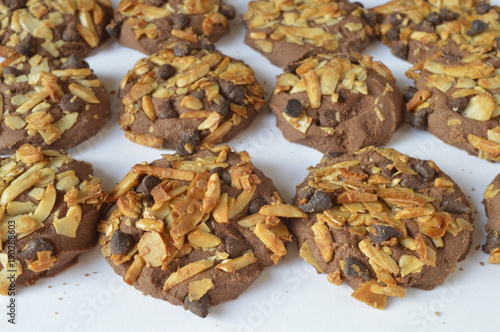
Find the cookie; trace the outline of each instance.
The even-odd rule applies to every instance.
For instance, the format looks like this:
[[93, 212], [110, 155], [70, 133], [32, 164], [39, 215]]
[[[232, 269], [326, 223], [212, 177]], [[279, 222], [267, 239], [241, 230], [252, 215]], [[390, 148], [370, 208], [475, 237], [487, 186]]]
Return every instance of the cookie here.
[[354, 291], [352, 297], [378, 309], [384, 309], [388, 296], [405, 297], [407, 287], [413, 287], [429, 290], [444, 282], [448, 274], [454, 270], [457, 262], [465, 258], [471, 246], [473, 227], [469, 203], [458, 186], [431, 161], [413, 159], [392, 149], [367, 148], [362, 150], [337, 157], [326, 155], [317, 166], [308, 169], [310, 175], [297, 188], [294, 204], [310, 215], [306, 218], [289, 220], [289, 228], [297, 238], [301, 257], [314, 266], [319, 273], [326, 273], [328, 281], [336, 285], [347, 283]]
[[91, 51], [99, 46], [106, 38], [105, 28], [112, 16], [112, 8], [109, 0], [61, 1], [37, 0], [5, 0], [0, 5], [0, 19], [2, 23], [0, 30], [0, 43], [2, 48], [0, 54], [4, 57], [8, 56], [21, 55], [30, 57], [36, 54], [48, 57], [66, 57], [75, 54], [82, 58], [87, 56]]
[[472, 155], [491, 161], [500, 161], [500, 86], [496, 80], [498, 67], [500, 69], [500, 58], [496, 53], [484, 54], [477, 53], [473, 54], [466, 53], [461, 55], [441, 54], [440, 52], [423, 63], [415, 65], [406, 75], [415, 80], [416, 89], [412, 88], [406, 91], [408, 123], [415, 128], [425, 129], [446, 143], [461, 149]]
[[497, 40], [500, 36], [500, 7], [490, 5], [489, 1], [476, 0], [466, 1], [447, 1], [395, 0], [372, 9], [371, 20], [378, 22], [376, 32], [384, 44], [388, 45], [395, 56], [412, 63], [423, 61], [438, 51], [453, 52], [457, 50], [472, 52], [479, 52], [500, 51], [500, 45]]
[[395, 84], [395, 80], [389, 69], [380, 62], [373, 62], [371, 56], [354, 54], [350, 57], [343, 55], [317, 55], [287, 66], [284, 74], [277, 77], [277, 82], [269, 104], [277, 119], [277, 125], [287, 140], [314, 148], [324, 153], [354, 151], [370, 145], [381, 146], [386, 144], [403, 119], [404, 113], [403, 94]]
[[77, 145], [97, 133], [107, 120], [110, 110], [110, 101], [103, 83], [94, 75], [86, 62], [74, 55], [61, 59], [47, 58], [36, 55], [30, 58], [22, 56], [15, 59], [7, 59], [1, 64], [2, 69], [0, 79], [0, 154], [11, 153], [26, 143], [52, 149], [65, 150]]
[[264, 101], [265, 91], [256, 81], [253, 70], [240, 61], [232, 59], [217, 51], [195, 50], [181, 57], [175, 55], [175, 50], [168, 49], [138, 61], [121, 82], [119, 96], [119, 106], [121, 114], [120, 125], [125, 132], [127, 138], [137, 143], [157, 148], [173, 149], [182, 155], [194, 152], [197, 146], [207, 143], [213, 144], [228, 141], [249, 125], [258, 112], [266, 105]]
[[150, 55], [161, 51], [167, 48], [175, 49], [176, 55], [181, 56], [188, 54], [191, 48], [213, 49], [212, 43], [218, 40], [229, 31], [228, 20], [235, 17], [235, 9], [221, 0], [175, 0], [171, 1], [161, 0], [122, 0], [118, 6], [113, 19], [107, 28], [108, 33], [123, 46], [129, 47]]
[[0, 294], [5, 295], [16, 286], [31, 286], [39, 279], [54, 276], [77, 263], [79, 254], [92, 248], [97, 242], [98, 236], [97, 229], [100, 213], [100, 208], [106, 195], [102, 188], [101, 180], [93, 176], [92, 166], [84, 162], [73, 160], [71, 156], [52, 150], [43, 150], [39, 147], [26, 144], [19, 148], [12, 157], [0, 158], [0, 234], [1, 238], [0, 257]]
[[485, 244], [482, 248], [485, 253], [490, 254], [488, 261], [488, 263], [496, 264], [500, 264], [500, 218], [499, 220], [500, 212], [500, 175], [498, 175], [486, 189], [484, 193], [484, 198], [483, 202], [488, 220], [486, 226], [487, 236]]
[[135, 166], [114, 189], [107, 201], [112, 203], [100, 225], [102, 252], [114, 270], [128, 283], [144, 293], [177, 305], [182, 305], [197, 315], [203, 317], [207, 316], [209, 307], [235, 298], [255, 281], [265, 267], [276, 264], [286, 252], [284, 242], [290, 241], [290, 235], [282, 218], [305, 214], [294, 206], [284, 204], [271, 180], [253, 166], [247, 153], [231, 152], [229, 146], [206, 147], [190, 156], [166, 155], [150, 164], [142, 163]]
[[366, 12], [359, 3], [351, 3], [345, 0], [335, 0], [317, 1], [311, 0], [286, 2], [275, 0], [268, 1], [253, 1], [249, 3], [248, 10], [243, 16], [247, 29], [245, 43], [264, 56], [273, 64], [280, 67], [284, 67], [288, 64], [319, 53], [334, 52], [346, 53], [363, 51], [371, 42], [374, 33], [372, 28], [364, 18]]

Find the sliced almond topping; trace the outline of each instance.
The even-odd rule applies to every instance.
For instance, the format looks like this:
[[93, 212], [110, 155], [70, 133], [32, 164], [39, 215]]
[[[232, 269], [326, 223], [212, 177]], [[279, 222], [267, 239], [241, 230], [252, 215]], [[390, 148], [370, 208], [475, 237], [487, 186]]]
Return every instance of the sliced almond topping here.
[[406, 105], [408, 111], [412, 112], [413, 111], [417, 109], [417, 107], [421, 105], [429, 99], [432, 94], [429, 90], [419, 90], [408, 102]]
[[212, 212], [212, 215], [214, 219], [217, 223], [228, 223], [229, 221], [229, 213], [228, 198], [228, 194], [226, 193], [222, 193], [219, 199], [217, 204], [214, 208]]
[[265, 223], [267, 217], [265, 215], [259, 214], [254, 214], [246, 217], [238, 221], [238, 225], [239, 225], [245, 228], [255, 227], [258, 223]]
[[464, 116], [471, 119], [481, 121], [486, 121], [490, 120], [492, 114], [496, 107], [495, 101], [490, 93], [482, 93], [471, 98], [462, 114]]
[[51, 183], [46, 189], [43, 197], [33, 214], [33, 218], [40, 223], [42, 223], [47, 219], [51, 213], [56, 201], [56, 191], [54, 186]]
[[38, 162], [44, 159], [44, 156], [42, 152], [40, 147], [35, 147], [29, 144], [23, 144], [16, 152], [16, 159], [26, 164], [33, 164]]
[[406, 288], [405, 288], [401, 286], [393, 285], [395, 286], [381, 286], [377, 284], [375, 284], [371, 286], [371, 291], [376, 294], [379, 294], [389, 296], [402, 298], [406, 297]]
[[213, 279], [205, 278], [204, 279], [193, 281], [189, 283], [189, 287], [188, 296], [190, 301], [196, 301], [198, 300], [205, 295], [208, 291], [214, 287], [212, 280]]
[[436, 253], [433, 249], [426, 245], [423, 237], [420, 234], [415, 237], [416, 251], [419, 256], [421, 261], [425, 264], [429, 266], [436, 266]]
[[412, 273], [419, 273], [424, 265], [425, 265], [421, 260], [414, 256], [408, 255], [402, 255], [399, 260], [399, 265], [401, 268], [401, 276], [404, 277]]
[[492, 250], [488, 259], [488, 263], [493, 264], [500, 264], [500, 248], [495, 248], [497, 249]]
[[142, 208], [141, 199], [140, 195], [130, 190], [126, 195], [121, 197], [117, 200], [117, 204], [122, 214], [128, 217], [133, 218], [137, 218], [141, 212]]
[[76, 233], [82, 218], [82, 208], [78, 205], [74, 205], [69, 208], [67, 213], [65, 217], [60, 219], [56, 216], [54, 218], [53, 225], [55, 229], [57, 234], [65, 236], [72, 238], [76, 238]]
[[334, 244], [332, 236], [327, 225], [316, 222], [311, 226], [314, 236], [314, 240], [319, 249], [323, 259], [326, 263], [330, 262], [333, 258], [334, 250]]
[[259, 213], [268, 216], [272, 216], [290, 218], [306, 218], [309, 216], [304, 212], [297, 207], [292, 205], [284, 204], [278, 205], [265, 205], [260, 209]]
[[124, 282], [128, 284], [129, 285], [133, 285], [141, 273], [145, 265], [145, 261], [139, 254], [135, 254], [137, 255], [134, 255], [134, 260], [125, 273], [124, 278]]
[[96, 97], [94, 92], [92, 90], [82, 86], [76, 83], [71, 83], [68, 87], [71, 93], [76, 96], [82, 99], [86, 102], [92, 104], [96, 104], [100, 103], [100, 100]]
[[132, 187], [136, 186], [139, 182], [140, 174], [132, 170], [121, 180], [111, 192], [108, 196], [105, 202], [108, 203], [114, 202], [120, 197], [124, 196]]
[[287, 252], [282, 240], [273, 232], [263, 224], [260, 223], [255, 226], [254, 234], [266, 245], [266, 247], [274, 253], [278, 257], [274, 261], [275, 265], [278, 262], [280, 257], [285, 255]]
[[189, 181], [193, 180], [193, 179], [196, 174], [195, 172], [186, 170], [156, 166], [142, 165], [139, 164], [132, 167], [133, 171], [139, 174], [148, 174], [157, 177], [165, 179], [171, 179], [185, 181]]
[[214, 263], [212, 260], [201, 260], [186, 265], [180, 268], [175, 272], [170, 275], [165, 282], [163, 288], [164, 291], [167, 291], [183, 282], [204, 271], [212, 267]]
[[28, 269], [29, 269], [34, 272], [41, 272], [50, 269], [57, 260], [57, 257], [53, 256], [51, 251], [39, 251], [41, 252], [37, 252], [37, 260], [32, 262], [28, 265]]
[[427, 235], [433, 239], [441, 238], [446, 232], [448, 226], [453, 220], [448, 213], [435, 213], [431, 218], [425, 221], [417, 221], [417, 223], [421, 232]]
[[137, 245], [139, 255], [144, 259], [144, 261], [148, 267], [157, 267], [162, 266], [167, 259], [171, 254], [167, 247], [167, 244], [161, 233], [153, 231], [149, 231], [144, 233], [141, 238]]
[[148, 146], [156, 148], [161, 148], [163, 145], [163, 138], [150, 135], [145, 135], [134, 133], [130, 131], [126, 130], [125, 133], [125, 137], [133, 142], [134, 142], [141, 145]]
[[304, 242], [301, 246], [299, 252], [299, 256], [301, 257], [308, 263], [315, 267], [317, 271], [321, 272], [319, 273], [324, 273], [323, 269], [321, 268], [315, 259], [310, 248], [310, 247], [307, 242]]
[[[8, 203], [14, 200], [22, 193], [40, 181], [42, 176], [42, 170], [31, 173], [28, 177], [20, 177], [15, 180], [5, 189], [0, 197], [0, 206], [4, 206]], [[28, 174], [26, 172], [24, 175]]]
[[257, 188], [255, 184], [250, 191], [243, 191], [237, 196], [233, 205], [229, 208], [228, 215], [229, 219], [231, 219], [237, 216], [244, 211], [244, 209], [248, 206], [254, 195]]
[[194, 247], [202, 248], [203, 249], [207, 249], [216, 247], [222, 243], [222, 241], [215, 235], [214, 235], [210, 233], [197, 229], [189, 233], [188, 238], [189, 244], [193, 246]]
[[224, 261], [215, 267], [219, 269], [229, 273], [234, 273], [252, 264], [257, 263], [258, 259], [252, 252], [248, 252], [242, 256], [232, 259], [229, 259]]
[[365, 256], [372, 260], [379, 266], [389, 272], [395, 275], [399, 274], [400, 270], [398, 265], [394, 259], [388, 254], [382, 250], [378, 249], [371, 244], [370, 240], [365, 239], [358, 243], [359, 248]]
[[365, 303], [374, 308], [379, 309], [383, 309], [385, 308], [387, 296], [382, 294], [373, 293], [372, 288], [374, 286], [378, 286], [377, 281], [373, 280], [369, 280], [363, 284], [353, 292], [351, 296], [360, 301]]
[[303, 78], [305, 83], [306, 87], [307, 94], [309, 99], [311, 108], [314, 109], [318, 109], [321, 105], [321, 89], [319, 81], [317, 76], [314, 70], [310, 70], [305, 73]]

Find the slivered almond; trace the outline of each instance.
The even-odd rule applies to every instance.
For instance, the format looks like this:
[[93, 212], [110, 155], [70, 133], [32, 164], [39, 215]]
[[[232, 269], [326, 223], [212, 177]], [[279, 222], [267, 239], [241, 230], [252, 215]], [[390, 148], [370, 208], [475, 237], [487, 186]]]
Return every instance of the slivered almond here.
[[256, 226], [254, 230], [254, 234], [263, 242], [268, 249], [278, 256], [276, 260], [273, 260], [275, 264], [279, 261], [279, 257], [284, 256], [287, 252], [282, 240], [273, 232], [263, 224], [259, 222]]
[[300, 248], [299, 253], [300, 257], [301, 257], [308, 263], [315, 267], [317, 271], [321, 272], [319, 273], [324, 273], [324, 271], [320, 266], [315, 259], [309, 246], [307, 242], [303, 242]]
[[137, 245], [139, 255], [144, 259], [144, 261], [148, 267], [158, 267], [162, 266], [170, 254], [166, 242], [164, 238], [160, 233], [153, 231], [148, 231], [143, 234]]
[[57, 257], [53, 256], [51, 251], [40, 251], [38, 252], [37, 253], [37, 260], [34, 261], [29, 264], [28, 265], [28, 269], [29, 269], [34, 272], [41, 272], [50, 269], [57, 260]]
[[212, 267], [214, 263], [212, 260], [201, 260], [186, 265], [180, 268], [175, 272], [170, 275], [165, 282], [163, 286], [163, 291], [168, 291], [172, 288], [187, 280], [200, 273]]
[[377, 281], [373, 280], [370, 280], [364, 283], [353, 292], [351, 296], [358, 300], [367, 304], [372, 307], [377, 309], [381, 309], [385, 308], [387, 296], [382, 294], [373, 293], [372, 288], [374, 286], [378, 286]]
[[62, 218], [54, 217], [53, 225], [55, 229], [57, 234], [65, 236], [72, 238], [76, 238], [76, 233], [82, 218], [82, 208], [78, 205], [72, 205], [68, 210], [66, 216]]
[[229, 259], [222, 262], [217, 265], [216, 264], [216, 268], [229, 273], [234, 273], [248, 266], [257, 262], [258, 258], [251, 252], [245, 254], [244, 255], [233, 259]]
[[51, 213], [56, 201], [56, 191], [54, 186], [51, 183], [46, 189], [44, 195], [33, 214], [33, 218], [40, 223], [42, 223], [47, 219]]
[[228, 215], [229, 219], [231, 219], [237, 216], [244, 211], [244, 210], [249, 204], [252, 199], [257, 188], [255, 184], [250, 191], [243, 191], [237, 196], [233, 205], [229, 208]]
[[134, 260], [125, 273], [124, 278], [124, 282], [128, 284], [129, 285], [133, 285], [141, 273], [145, 265], [145, 261], [139, 254], [135, 254], [137, 255], [134, 255]]
[[402, 255], [399, 260], [399, 265], [401, 269], [401, 276], [404, 277], [412, 273], [419, 273], [424, 265], [425, 265], [421, 260], [414, 256], [408, 255]]
[[105, 202], [108, 203], [114, 202], [120, 197], [124, 196], [132, 187], [136, 186], [139, 182], [140, 174], [132, 170], [127, 173], [127, 174], [115, 187], [108, 196]]
[[395, 275], [399, 274], [400, 270], [398, 265], [394, 259], [388, 254], [382, 250], [378, 249], [371, 244], [370, 240], [364, 239], [357, 244], [362, 253], [370, 259], [374, 261], [377, 265], [389, 272]]
[[125, 137], [133, 142], [137, 143], [141, 145], [148, 146], [156, 148], [161, 148], [163, 144], [163, 138], [150, 135], [145, 135], [134, 133], [131, 131], [126, 130], [125, 133]]
[[425, 244], [425, 241], [422, 235], [418, 234], [415, 238], [416, 251], [419, 256], [421, 261], [425, 264], [429, 266], [436, 266], [436, 252], [431, 248]]
[[185, 181], [192, 181], [196, 173], [192, 171], [171, 168], [165, 167], [156, 166], [142, 165], [138, 164], [133, 166], [132, 170], [139, 174], [146, 174], [165, 179], [171, 179]]
[[221, 192], [221, 187], [218, 173], [213, 173], [210, 177], [207, 185], [207, 189], [204, 197], [202, 203], [203, 208], [202, 209], [202, 213], [210, 213], [214, 209], [218, 202]]
[[71, 83], [68, 87], [71, 93], [76, 96], [82, 99], [86, 102], [92, 104], [96, 104], [100, 103], [99, 99], [95, 96], [95, 94], [92, 90], [82, 86], [82, 85], [75, 83]]
[[214, 287], [212, 280], [213, 279], [205, 278], [204, 279], [193, 281], [189, 283], [189, 287], [188, 296], [190, 301], [196, 301], [198, 300], [205, 295], [208, 291]]
[[268, 216], [273, 216], [289, 218], [306, 218], [309, 216], [304, 212], [297, 207], [292, 205], [284, 204], [279, 205], [264, 205], [259, 211], [259, 213]]
[[192, 246], [201, 248], [205, 249], [212, 248], [216, 247], [222, 243], [222, 241], [216, 236], [208, 232], [203, 231], [196, 229], [188, 234], [188, 240], [189, 242]]
[[217, 205], [213, 208], [212, 215], [214, 219], [217, 223], [228, 223], [229, 221], [229, 213], [228, 198], [228, 194], [226, 193], [222, 193], [219, 198]]
[[332, 236], [327, 225], [316, 222], [310, 227], [313, 232], [314, 236], [314, 240], [320, 251], [321, 255], [323, 259], [326, 263], [330, 262], [333, 258], [334, 252], [334, 244]]
[[306, 90], [310, 103], [311, 109], [318, 109], [321, 105], [321, 89], [319, 81], [317, 76], [314, 70], [309, 70], [304, 74], [303, 78], [306, 86]]

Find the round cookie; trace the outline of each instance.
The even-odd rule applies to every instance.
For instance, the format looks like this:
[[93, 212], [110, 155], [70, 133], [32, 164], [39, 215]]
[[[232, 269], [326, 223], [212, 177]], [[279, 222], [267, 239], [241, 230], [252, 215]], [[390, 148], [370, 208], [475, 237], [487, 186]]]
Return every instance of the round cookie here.
[[158, 148], [174, 149], [181, 154], [191, 153], [200, 145], [207, 143], [213, 144], [228, 141], [249, 125], [253, 119], [264, 106], [265, 91], [256, 81], [253, 70], [241, 61], [232, 59], [217, 51], [195, 50], [182, 57], [176, 56], [174, 50], [169, 49], [139, 60], [121, 82], [119, 94], [119, 106], [121, 114], [120, 125], [125, 132], [127, 138], [137, 143]]
[[[101, 205], [106, 195], [102, 188], [101, 180], [93, 176], [93, 170], [90, 164], [74, 160], [68, 155], [52, 150], [46, 150], [26, 144], [19, 148], [12, 157], [0, 158], [0, 234], [1, 238], [0, 257], [0, 295], [7, 295], [14, 282], [18, 286], [31, 286], [40, 278], [52, 277], [77, 263], [79, 254], [92, 248], [97, 242], [98, 235], [97, 230]], [[9, 278], [13, 273], [17, 279]]]
[[500, 34], [500, 7], [490, 5], [488, 1], [475, 0], [467, 1], [441, 1], [409, 0], [395, 0], [372, 9], [371, 22], [378, 22], [377, 33], [382, 42], [390, 47], [393, 54], [402, 59], [414, 63], [426, 60], [430, 56], [440, 50], [450, 52], [459, 50], [474, 52], [500, 51], [500, 44], [496, 41]]
[[75, 54], [82, 58], [87, 56], [91, 51], [99, 46], [107, 37], [105, 27], [110, 21], [112, 14], [112, 8], [109, 0], [61, 1], [35, 0], [5, 0], [0, 5], [0, 19], [2, 23], [0, 30], [0, 55], [5, 56], [23, 55], [30, 57], [36, 54], [48, 57], [66, 57]]
[[110, 110], [110, 101], [103, 83], [94, 75], [86, 62], [81, 60], [75, 55], [62, 59], [46, 58], [36, 55], [30, 58], [22, 56], [15, 59], [7, 59], [2, 64], [3, 69], [0, 74], [0, 96], [2, 100], [0, 114], [0, 139], [0, 154], [11, 153], [25, 143], [52, 149], [65, 150], [77, 145], [97, 133], [107, 120]]
[[213, 49], [212, 43], [218, 40], [229, 31], [228, 20], [234, 18], [236, 13], [233, 7], [220, 0], [173, 0], [169, 1], [163, 0], [122, 0], [118, 6], [113, 19], [107, 28], [108, 33], [122, 45], [150, 55], [168, 48], [173, 48], [178, 56], [188, 55], [190, 48], [202, 48]]
[[273, 64], [280, 67], [284, 67], [288, 64], [319, 53], [335, 52], [346, 53], [363, 51], [371, 42], [373, 34], [373, 30], [364, 18], [366, 12], [359, 3], [351, 3], [346, 0], [336, 0], [316, 1], [310, 0], [285, 2], [277, 0], [269, 1], [253, 1], [249, 3], [248, 10], [243, 16], [247, 29], [245, 43], [265, 56]]
[[345, 152], [357, 150], [370, 145], [381, 146], [388, 143], [394, 132], [403, 120], [404, 112], [403, 94], [395, 84], [395, 80], [389, 69], [380, 62], [373, 62], [370, 56], [353, 53], [350, 58], [343, 55], [332, 55], [320, 54], [290, 65], [285, 68], [285, 73], [277, 77], [277, 81], [274, 92], [269, 102], [270, 107], [276, 116], [278, 126], [287, 140], [314, 148], [322, 152]]
[[354, 290], [353, 297], [377, 309], [384, 309], [387, 296], [405, 297], [407, 286], [428, 290], [444, 282], [448, 274], [454, 270], [457, 262], [465, 258], [471, 246], [473, 225], [468, 201], [458, 186], [431, 161], [418, 160], [391, 149], [366, 148], [357, 152], [342, 155], [338, 157], [325, 156], [319, 165], [309, 168], [309, 175], [303, 183], [297, 186], [297, 194], [294, 199], [294, 204], [310, 215], [306, 218], [289, 220], [289, 228], [297, 238], [300, 256], [315, 267], [319, 273], [326, 273], [329, 281], [336, 285], [346, 283]]
[[500, 66], [500, 58], [496, 53], [483, 54], [479, 53], [454, 55], [439, 52], [426, 61], [413, 67], [406, 74], [415, 81], [416, 88], [409, 88], [406, 92], [405, 97], [407, 101], [407, 121], [414, 128], [425, 129], [446, 143], [461, 149], [472, 155], [491, 161], [500, 161], [500, 128], [499, 124], [500, 114], [500, 86], [496, 80], [497, 71]]
[[282, 218], [304, 214], [297, 207], [284, 205], [271, 180], [253, 166], [247, 153], [231, 152], [229, 146], [219, 146], [200, 150], [196, 154], [183, 157], [179, 155], [166, 155], [150, 164], [143, 163], [136, 165], [115, 188], [107, 201], [115, 203], [109, 206], [99, 229], [102, 233], [99, 242], [103, 247], [102, 252], [116, 273], [124, 277], [124, 281], [146, 294], [184, 307], [199, 316], [206, 317], [209, 307], [235, 298], [255, 281], [264, 268], [277, 263], [286, 252], [284, 243], [292, 240]]
[[488, 261], [489, 263], [498, 264], [500, 263], [500, 197], [499, 193], [500, 191], [500, 173], [486, 189], [484, 193], [484, 198], [483, 202], [488, 220], [486, 226], [487, 236], [485, 244], [482, 249], [485, 253], [490, 254]]

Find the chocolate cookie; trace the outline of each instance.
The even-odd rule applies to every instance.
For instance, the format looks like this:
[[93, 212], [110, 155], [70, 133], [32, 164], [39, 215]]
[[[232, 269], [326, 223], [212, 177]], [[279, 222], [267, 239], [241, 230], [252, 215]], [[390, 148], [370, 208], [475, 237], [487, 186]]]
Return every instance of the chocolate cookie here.
[[477, 53], [457, 55], [451, 59], [439, 52], [426, 61], [414, 66], [406, 75], [415, 80], [416, 89], [410, 88], [406, 93], [409, 124], [416, 128], [426, 129], [431, 133], [446, 143], [464, 150], [468, 153], [492, 161], [500, 161], [500, 85], [497, 80], [497, 72], [500, 67], [500, 58], [496, 53], [484, 54]]
[[265, 56], [273, 64], [280, 67], [284, 67], [288, 64], [319, 53], [332, 52], [350, 53], [352, 51], [361, 52], [370, 44], [373, 34], [373, 29], [364, 18], [367, 13], [359, 3], [351, 3], [346, 0], [337, 0], [315, 1], [311, 0], [286, 2], [275, 0], [268, 1], [253, 1], [249, 3], [248, 10], [243, 16], [247, 29], [245, 43]]
[[127, 138], [137, 143], [158, 148], [176, 149], [179, 154], [188, 154], [193, 152], [197, 146], [207, 143], [213, 144], [228, 141], [249, 125], [256, 115], [264, 106], [264, 90], [256, 81], [253, 70], [242, 62], [228, 57], [219, 52], [206, 50], [192, 51], [187, 55], [177, 57], [174, 50], [168, 49], [140, 60], [121, 82], [119, 95], [121, 116], [120, 125], [125, 132]]
[[469, 203], [459, 187], [432, 162], [411, 158], [392, 149], [367, 148], [362, 150], [337, 157], [325, 156], [319, 165], [309, 168], [309, 176], [297, 188], [294, 204], [310, 215], [306, 218], [290, 219], [289, 228], [297, 238], [301, 257], [314, 266], [319, 273], [328, 273], [327, 279], [336, 286], [345, 282], [354, 290], [353, 297], [377, 309], [384, 308], [387, 296], [405, 297], [407, 286], [429, 290], [443, 283], [449, 273], [455, 269], [457, 261], [465, 259], [471, 245], [473, 227]]
[[93, 176], [93, 170], [90, 164], [74, 160], [68, 155], [52, 150], [46, 150], [26, 144], [19, 148], [11, 158], [0, 158], [0, 234], [1, 238], [0, 255], [0, 295], [7, 295], [10, 289], [15, 288], [13, 282], [18, 286], [31, 286], [39, 279], [53, 276], [77, 263], [79, 254], [93, 247], [97, 241], [97, 225], [99, 221], [100, 207], [106, 195], [102, 190], [101, 180]]
[[85, 58], [92, 50], [96, 48], [106, 39], [105, 28], [112, 16], [112, 8], [109, 0], [61, 1], [37, 0], [4, 0], [0, 5], [0, 20], [2, 24], [0, 28], [0, 44], [2, 45], [1, 56], [8, 56], [21, 55], [30, 57], [36, 54], [49, 57], [67, 57], [74, 54]]
[[11, 153], [25, 143], [28, 143], [45, 148], [65, 150], [74, 146], [93, 136], [103, 126], [109, 115], [110, 107], [109, 98], [103, 83], [94, 75], [86, 62], [81, 60], [75, 55], [62, 59], [46, 58], [36, 55], [30, 58], [22, 56], [15, 59], [7, 59], [1, 64], [0, 89], [1, 104], [0, 113], [0, 154]]
[[380, 62], [373, 62], [371, 57], [352, 53], [351, 58], [343, 55], [318, 55], [287, 66], [283, 75], [278, 76], [274, 92], [270, 100], [269, 105], [276, 116], [278, 126], [287, 140], [314, 148], [322, 152], [342, 152], [353, 151], [371, 145], [381, 146], [387, 143], [403, 119], [404, 111], [403, 95], [395, 84], [395, 80], [389, 69]]
[[371, 19], [378, 21], [377, 33], [382, 42], [390, 47], [393, 54], [402, 59], [414, 63], [425, 60], [430, 56], [438, 51], [453, 52], [457, 50], [475, 52], [500, 51], [500, 45], [497, 40], [500, 36], [500, 7], [490, 5], [489, 1], [480, 0], [462, 1], [436, 1], [414, 0], [395, 0], [372, 9], [376, 16]]
[[116, 273], [124, 277], [124, 281], [149, 295], [189, 309], [198, 316], [206, 317], [209, 307], [235, 298], [254, 282], [264, 268], [277, 263], [286, 252], [284, 242], [290, 241], [290, 236], [282, 217], [300, 216], [305, 214], [294, 206], [284, 205], [271, 180], [253, 166], [247, 153], [230, 152], [229, 146], [209, 147], [189, 156], [163, 155], [163, 159], [147, 164], [137, 164], [115, 188], [107, 200], [112, 203], [100, 225], [102, 252]]
[[229, 31], [228, 20], [235, 17], [235, 11], [233, 7], [220, 0], [122, 0], [115, 13], [114, 18], [107, 28], [108, 33], [121, 44], [147, 54], [152, 54], [168, 48], [174, 48], [178, 57], [188, 54], [191, 48], [213, 49], [212, 43], [216, 41]]
[[486, 189], [484, 193], [484, 198], [483, 202], [488, 220], [486, 226], [487, 236], [485, 245], [483, 247], [484, 252], [490, 255], [488, 262], [494, 264], [500, 264], [500, 194], [499, 196], [500, 188], [500, 173]]

